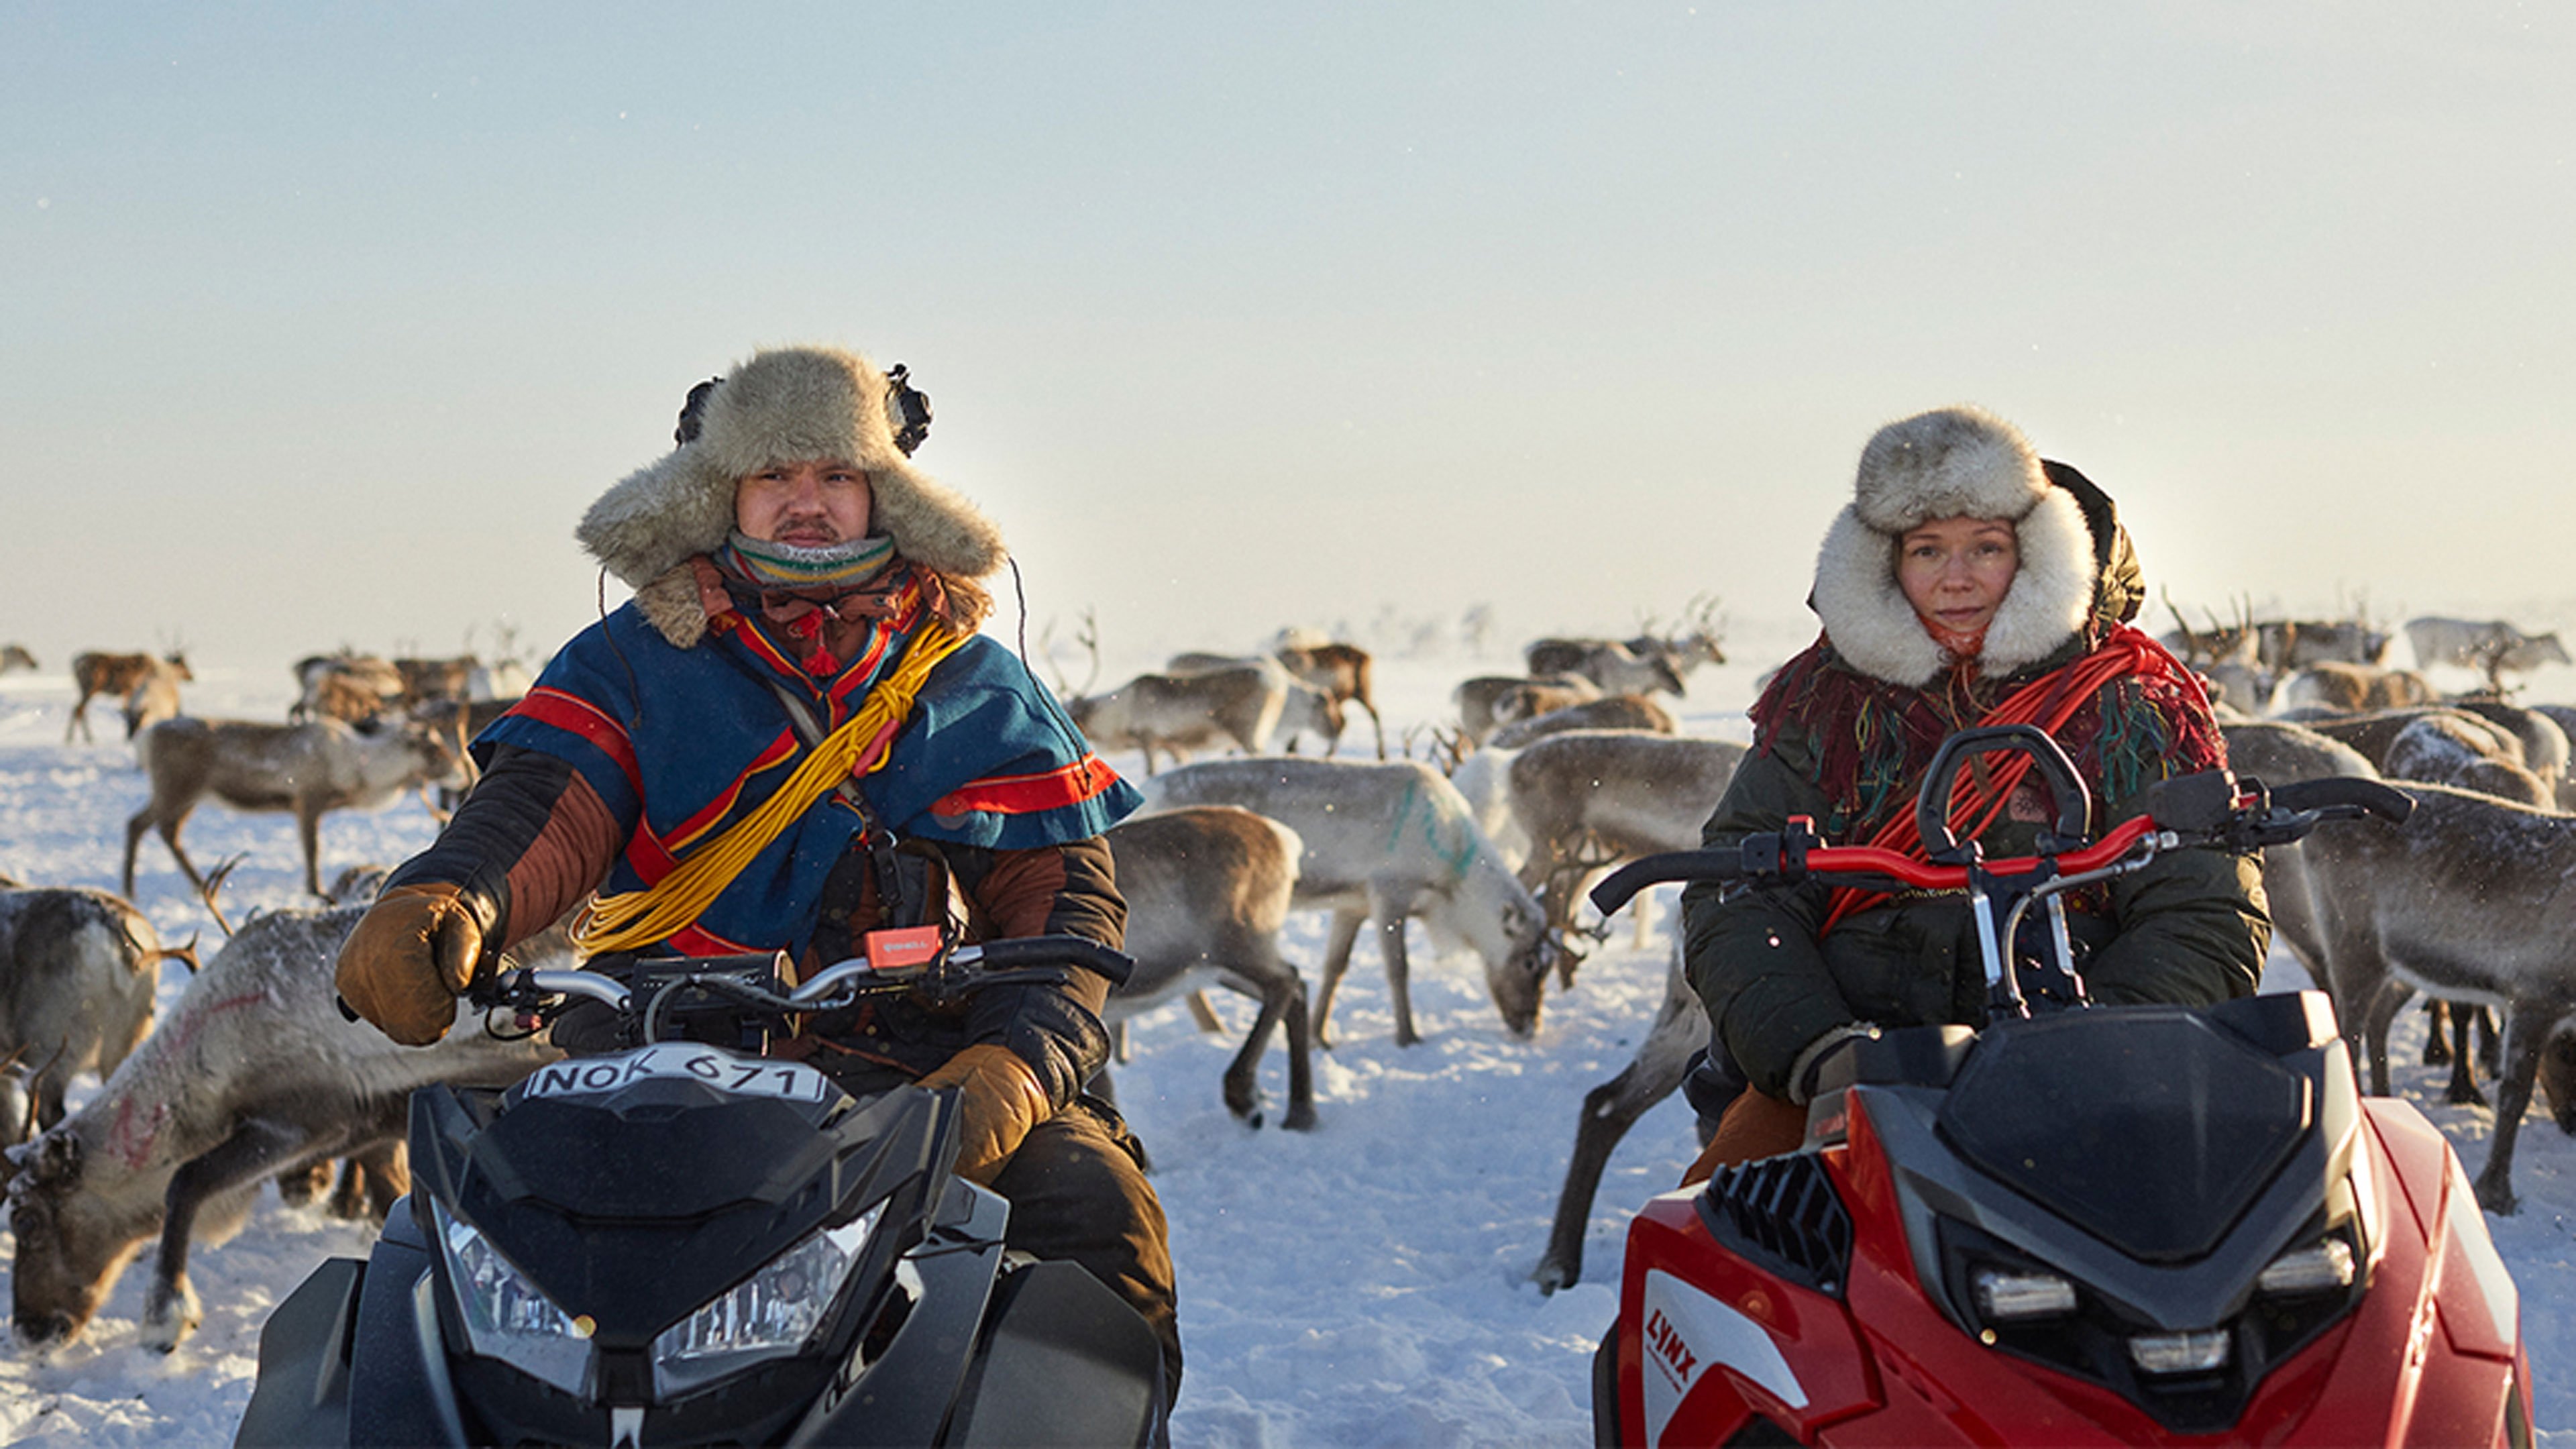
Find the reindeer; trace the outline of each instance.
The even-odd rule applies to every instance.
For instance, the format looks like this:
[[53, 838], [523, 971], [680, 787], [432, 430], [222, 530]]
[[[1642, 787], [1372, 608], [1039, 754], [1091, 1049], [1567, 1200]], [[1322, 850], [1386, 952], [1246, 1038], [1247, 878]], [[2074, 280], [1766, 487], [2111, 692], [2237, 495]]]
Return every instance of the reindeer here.
[[[1485, 749], [1515, 751], [1549, 735], [1578, 730], [1641, 730], [1666, 735], [1678, 734], [1679, 724], [1672, 714], [1644, 694], [1614, 694], [1529, 717], [1514, 718], [1496, 728], [1485, 740]], [[1516, 710], [1520, 705], [1514, 700], [1510, 706]]]
[[0, 644], [0, 674], [21, 670], [33, 672], [41, 668], [34, 656], [19, 643]]
[[1601, 689], [1581, 675], [1563, 674], [1538, 677], [1479, 676], [1463, 681], [1451, 694], [1459, 710], [1462, 732], [1470, 745], [1481, 746], [1497, 727], [1514, 719], [1529, 718], [1601, 697]]
[[[1106, 832], [1129, 913], [1124, 948], [1137, 962], [1134, 974], [1107, 1000], [1102, 1019], [1112, 1027], [1213, 980], [1261, 1001], [1260, 1015], [1224, 1075], [1224, 1101], [1233, 1115], [1259, 1126], [1258, 1067], [1272, 1032], [1284, 1020], [1288, 1036], [1289, 1105], [1283, 1126], [1302, 1131], [1315, 1126], [1310, 1061], [1310, 1023], [1305, 982], [1279, 954], [1277, 935], [1291, 905], [1305, 843], [1291, 828], [1246, 810], [1227, 806], [1198, 806], [1135, 817]], [[1091, 1089], [1110, 1096], [1106, 1066]]]
[[2429, 712], [2411, 721], [2393, 737], [2379, 764], [2389, 778], [2450, 784], [2542, 809], [2556, 810], [2556, 790], [2503, 751], [2491, 730], [2477, 727], [2481, 722], [2456, 714]]
[[2340, 621], [2296, 620], [2266, 622], [2256, 625], [2259, 663], [2277, 672], [2286, 672], [2322, 662], [2333, 661], [2372, 666], [2381, 666], [2393, 637], [2362, 618]]
[[290, 723], [328, 717], [354, 723], [371, 720], [398, 707], [408, 687], [403, 674], [391, 661], [345, 649], [330, 655], [309, 656], [293, 666], [300, 688], [299, 701], [288, 710]]
[[2429, 681], [2419, 672], [2326, 659], [2298, 669], [2280, 683], [2276, 697], [2282, 709], [2319, 707], [2341, 711], [2357, 711], [2408, 708], [2432, 703], [2438, 698]]
[[1179, 763], [1187, 752], [1230, 740], [1247, 754], [1260, 754], [1277, 729], [1286, 705], [1289, 682], [1284, 672], [1252, 664], [1189, 674], [1142, 674], [1106, 694], [1071, 697], [1064, 702], [1068, 715], [1088, 739], [1105, 748], [1134, 747], [1143, 751], [1147, 776], [1154, 775], [1157, 746]]
[[1701, 664], [1722, 664], [1727, 662], [1721, 646], [1724, 622], [1718, 612], [1719, 599], [1711, 593], [1695, 596], [1686, 608], [1681, 632], [1665, 635], [1652, 633], [1653, 620], [1643, 621], [1645, 631], [1624, 641], [1632, 654], [1641, 658], [1660, 657], [1671, 665], [1677, 677], [1684, 679]]
[[1300, 735], [1312, 733], [1325, 741], [1325, 757], [1334, 755], [1347, 721], [1338, 699], [1330, 692], [1296, 676], [1277, 659], [1268, 655], [1232, 656], [1201, 652], [1175, 654], [1165, 664], [1167, 674], [1187, 675], [1249, 667], [1276, 674], [1283, 696], [1282, 707], [1272, 740], [1283, 753], [1296, 753]]
[[[1693, 848], [1748, 748], [1731, 742], [1628, 731], [1582, 731], [1551, 736], [1522, 749], [1508, 767], [1510, 810], [1532, 846], [1518, 878], [1545, 902], [1551, 931], [1569, 932], [1584, 882], [1611, 864], [1650, 853]], [[1571, 957], [1562, 964], [1570, 985]]]
[[2318, 832], [2289, 850], [2267, 851], [2267, 890], [2281, 938], [2335, 998], [2347, 1038], [2368, 1058], [2373, 1093], [2388, 1092], [2386, 1035], [2395, 1011], [2416, 991], [2502, 1009], [2503, 1047], [2492, 1147], [2473, 1185], [2482, 1208], [2502, 1215], [2516, 1210], [2510, 1179], [2516, 1135], [2553, 1032], [2576, 1008], [2576, 900], [2564, 883], [2576, 869], [2576, 819], [2445, 785], [2402, 781], [2417, 807], [2402, 826], [2369, 819]]
[[1370, 716], [1378, 760], [1387, 759], [1384, 725], [1372, 697], [1372, 657], [1366, 650], [1343, 641], [1283, 638], [1274, 655], [1291, 674], [1330, 695], [1336, 707], [1355, 702]]
[[2548, 663], [2570, 663], [2570, 657], [2555, 632], [2531, 636], [2504, 620], [2474, 621], [2428, 615], [2407, 621], [2402, 627], [2420, 667], [2451, 666], [2476, 669], [2485, 675], [2490, 688], [2502, 693], [2501, 675], [2506, 672], [2527, 672]]
[[2386, 774], [2385, 755], [2401, 731], [2425, 716], [2439, 713], [2456, 721], [2464, 737], [2481, 740], [2482, 752], [2493, 758], [2529, 768], [2520, 738], [2511, 730], [2453, 706], [2441, 705], [2353, 714], [2308, 711], [2283, 716], [2288, 720], [2352, 746]]
[[1404, 929], [1408, 918], [1420, 915], [1438, 939], [1470, 943], [1483, 960], [1487, 985], [1508, 1030], [1522, 1037], [1536, 1029], [1543, 975], [1559, 946], [1546, 938], [1540, 906], [1506, 867], [1458, 791], [1431, 766], [1415, 761], [1361, 764], [1274, 757], [1197, 763], [1141, 783], [1149, 808], [1237, 804], [1290, 826], [1304, 842], [1294, 899], [1299, 906], [1330, 908], [1333, 919], [1314, 1018], [1315, 1038], [1326, 1045], [1330, 1006], [1363, 922], [1373, 920], [1389, 979], [1398, 1045], [1420, 1041], [1411, 1013]]
[[1569, 675], [1581, 676], [1608, 694], [1641, 694], [1659, 691], [1681, 696], [1686, 687], [1673, 659], [1659, 648], [1637, 651], [1628, 642], [1596, 638], [1547, 638], [1532, 642], [1524, 651], [1530, 677]]
[[66, 725], [64, 744], [71, 743], [76, 730], [84, 740], [95, 740], [85, 714], [90, 699], [103, 695], [117, 699], [127, 698], [145, 677], [166, 668], [181, 681], [194, 681], [183, 651], [174, 649], [159, 659], [144, 653], [120, 654], [85, 652], [75, 655], [71, 666], [73, 681], [80, 692]]
[[163, 661], [155, 661], [155, 665], [136, 682], [126, 696], [120, 712], [126, 728], [126, 738], [130, 741], [143, 729], [164, 720], [177, 717], [180, 713], [179, 676], [175, 669]]
[[0, 1054], [43, 1063], [25, 1076], [32, 1112], [25, 1118], [0, 1122], [0, 1140], [19, 1142], [22, 1123], [41, 1131], [63, 1120], [67, 1085], [76, 1073], [111, 1074], [150, 1030], [160, 961], [174, 957], [194, 961], [187, 947], [164, 949], [150, 921], [124, 899], [96, 889], [0, 887]]
[[403, 686], [395, 702], [401, 708], [434, 700], [464, 701], [470, 698], [476, 672], [481, 669], [480, 661], [471, 654], [441, 659], [397, 658], [390, 661]]
[[142, 1341], [167, 1352], [202, 1318], [185, 1269], [191, 1238], [220, 1241], [238, 1227], [260, 1182], [297, 1162], [354, 1152], [400, 1137], [412, 1089], [434, 1082], [506, 1087], [556, 1054], [535, 1040], [487, 1036], [479, 1013], [461, 1004], [457, 1026], [435, 1047], [403, 1048], [364, 1023], [344, 1020], [333, 1004], [335, 958], [364, 908], [274, 911], [247, 922], [188, 984], [163, 1026], [115, 1071], [97, 1097], [33, 1142], [9, 1151], [16, 1172], [8, 1189], [18, 1250], [12, 1277], [14, 1323], [22, 1341], [49, 1348], [79, 1334], [138, 1248], [158, 1230], [158, 1249], [142, 1315]]
[[136, 851], [145, 830], [157, 830], [184, 874], [202, 890], [206, 883], [179, 844], [178, 829], [208, 794], [239, 810], [293, 812], [306, 865], [307, 892], [320, 896], [318, 821], [329, 810], [378, 808], [413, 786], [461, 782], [466, 764], [441, 729], [410, 721], [357, 726], [326, 718], [298, 724], [200, 720], [184, 717], [156, 724], [139, 736], [137, 746], [151, 783], [150, 799], [127, 824], [122, 880], [125, 893], [132, 894]]

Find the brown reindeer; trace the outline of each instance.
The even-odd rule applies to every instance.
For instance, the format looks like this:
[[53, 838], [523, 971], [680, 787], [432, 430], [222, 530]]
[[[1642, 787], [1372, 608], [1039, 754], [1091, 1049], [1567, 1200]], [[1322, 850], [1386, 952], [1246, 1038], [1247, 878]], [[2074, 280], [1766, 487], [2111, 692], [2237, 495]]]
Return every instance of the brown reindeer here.
[[95, 740], [84, 711], [92, 698], [104, 695], [112, 699], [124, 700], [147, 677], [165, 668], [181, 681], [193, 681], [193, 673], [185, 660], [184, 651], [174, 649], [159, 659], [144, 653], [119, 654], [90, 651], [77, 654], [72, 661], [72, 676], [79, 693], [66, 727], [64, 742], [70, 744], [76, 730], [84, 740]]
[[1387, 759], [1383, 723], [1372, 697], [1372, 657], [1358, 646], [1336, 641], [1282, 644], [1275, 656], [1295, 676], [1328, 693], [1337, 705], [1357, 703], [1370, 717], [1375, 735], [1377, 759]]
[[325, 812], [349, 808], [376, 808], [417, 785], [461, 783], [466, 769], [449, 729], [427, 723], [385, 721], [363, 727], [328, 718], [293, 724], [180, 718], [155, 725], [138, 737], [137, 748], [151, 782], [150, 800], [127, 823], [122, 889], [131, 895], [137, 846], [146, 830], [157, 830], [185, 875], [203, 890], [205, 881], [181, 849], [177, 832], [192, 811], [208, 794], [241, 811], [290, 811], [296, 816], [310, 894], [323, 895], [318, 863], [318, 821]]
[[[1291, 828], [1244, 809], [1203, 805], [1138, 816], [1106, 832], [1129, 913], [1124, 949], [1136, 960], [1136, 971], [1107, 1001], [1102, 1019], [1111, 1026], [1214, 981], [1261, 1001], [1261, 1012], [1223, 1077], [1223, 1099], [1233, 1115], [1259, 1126], [1258, 1067], [1272, 1033], [1283, 1021], [1287, 1031], [1289, 1103], [1283, 1125], [1295, 1131], [1313, 1128], [1309, 1002], [1303, 977], [1278, 954], [1278, 934], [1292, 903], [1304, 842]], [[1104, 1066], [1091, 1088], [1107, 1096], [1109, 1074]]]

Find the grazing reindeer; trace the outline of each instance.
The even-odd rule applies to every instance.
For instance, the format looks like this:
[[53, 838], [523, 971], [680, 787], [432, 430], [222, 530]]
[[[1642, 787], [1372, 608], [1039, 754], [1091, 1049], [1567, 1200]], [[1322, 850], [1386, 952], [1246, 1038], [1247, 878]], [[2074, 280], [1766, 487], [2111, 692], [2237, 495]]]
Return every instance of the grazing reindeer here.
[[1481, 746], [1497, 727], [1513, 720], [1529, 718], [1599, 698], [1603, 691], [1582, 675], [1562, 674], [1538, 677], [1480, 676], [1465, 680], [1452, 691], [1453, 702], [1458, 706], [1463, 734], [1470, 745]]
[[185, 875], [202, 890], [205, 882], [179, 845], [178, 829], [208, 794], [241, 811], [290, 811], [296, 816], [310, 894], [322, 895], [318, 861], [318, 821], [328, 810], [377, 808], [415, 786], [461, 782], [465, 764], [444, 732], [427, 724], [387, 722], [363, 727], [325, 718], [294, 725], [178, 718], [155, 725], [138, 737], [138, 749], [151, 782], [150, 799], [127, 823], [122, 889], [132, 893], [136, 850], [145, 830], [157, 830]]
[[1170, 657], [1165, 672], [1177, 676], [1250, 667], [1275, 674], [1284, 693], [1281, 712], [1271, 741], [1284, 753], [1296, 753], [1300, 735], [1311, 733], [1326, 741], [1325, 757], [1334, 755], [1347, 721], [1339, 700], [1329, 692], [1296, 676], [1271, 655], [1232, 656], [1190, 651]]
[[2400, 782], [2417, 807], [2402, 826], [2368, 819], [2318, 833], [2287, 850], [2267, 851], [2267, 890], [2282, 939], [2335, 998], [2348, 1038], [2367, 1056], [2373, 1093], [2388, 1092], [2386, 1035], [2395, 1011], [2415, 991], [2502, 1009], [2503, 1049], [2492, 1146], [2475, 1183], [2476, 1198], [2487, 1211], [2510, 1215], [2517, 1205], [2510, 1181], [2515, 1139], [2552, 1033], [2576, 1008], [2576, 897], [2564, 883], [2576, 870], [2576, 819], [2436, 783]]
[[[1550, 928], [1562, 934], [1571, 927], [1584, 882], [1611, 864], [1650, 853], [1694, 848], [1748, 747], [1737, 743], [1630, 731], [1583, 731], [1547, 737], [1520, 751], [1507, 768], [1512, 814], [1532, 845], [1518, 878], [1546, 903]], [[1571, 959], [1561, 964], [1570, 981]]]
[[[1102, 1019], [1112, 1026], [1214, 980], [1261, 1001], [1260, 1014], [1224, 1075], [1223, 1098], [1232, 1114], [1259, 1126], [1258, 1067], [1273, 1030], [1284, 1020], [1289, 1043], [1289, 1108], [1282, 1125], [1297, 1131], [1314, 1127], [1308, 1001], [1303, 978], [1279, 954], [1277, 937], [1291, 904], [1304, 843], [1292, 829], [1241, 808], [1204, 805], [1135, 817], [1105, 832], [1129, 912], [1124, 948], [1136, 961], [1135, 973], [1107, 1000]], [[1106, 1066], [1092, 1087], [1107, 1096]]]
[[2382, 771], [2388, 778], [2442, 783], [2482, 792], [2541, 809], [2556, 809], [2556, 791], [2504, 752], [2490, 731], [2473, 727], [2479, 722], [2449, 713], [2426, 713], [2396, 733], [2380, 760]]
[[1673, 660], [1658, 649], [1641, 653], [1623, 641], [1594, 638], [1548, 638], [1532, 642], [1525, 650], [1529, 676], [1576, 675], [1587, 679], [1606, 694], [1642, 694], [1661, 690], [1679, 697], [1686, 689], [1681, 675]]
[[1644, 694], [1615, 694], [1545, 712], [1536, 716], [1515, 718], [1495, 729], [1485, 742], [1485, 749], [1516, 750], [1550, 735], [1579, 730], [1642, 730], [1667, 735], [1678, 734], [1679, 723], [1668, 711]]
[[1389, 979], [1398, 1044], [1419, 1042], [1410, 1007], [1405, 928], [1408, 917], [1421, 916], [1439, 939], [1471, 943], [1483, 960], [1487, 986], [1509, 1031], [1526, 1037], [1538, 1024], [1542, 977], [1558, 947], [1547, 939], [1538, 903], [1505, 866], [1458, 791], [1431, 766], [1415, 761], [1362, 764], [1276, 757], [1194, 764], [1141, 783], [1149, 808], [1236, 804], [1288, 825], [1304, 842], [1294, 900], [1300, 906], [1329, 908], [1335, 914], [1313, 1019], [1316, 1039], [1326, 1044], [1330, 1006], [1363, 922], [1373, 920]]
[[359, 1151], [402, 1134], [412, 1089], [436, 1081], [505, 1087], [555, 1054], [534, 1040], [489, 1037], [469, 1006], [446, 1038], [428, 1049], [399, 1046], [366, 1024], [344, 1020], [333, 1004], [335, 958], [363, 907], [319, 911], [281, 910], [248, 921], [190, 982], [161, 1027], [115, 1071], [97, 1097], [33, 1142], [9, 1151], [16, 1173], [7, 1187], [18, 1248], [12, 1278], [14, 1323], [22, 1342], [47, 1347], [71, 1339], [88, 1323], [137, 1249], [158, 1230], [159, 1246], [142, 1316], [142, 1340], [166, 1352], [193, 1330], [202, 1317], [185, 1272], [191, 1238], [219, 1241], [238, 1227], [259, 1184], [294, 1163]]
[[[188, 957], [188, 948], [163, 949], [149, 920], [124, 899], [93, 888], [0, 888], [0, 1053], [43, 1064], [25, 1076], [35, 1129], [50, 1128], [64, 1118], [67, 1085], [77, 1072], [110, 1075], [150, 1030], [161, 959]], [[18, 1142], [19, 1121], [0, 1122], [0, 1140]]]
[[159, 659], [144, 653], [120, 654], [83, 651], [72, 660], [72, 675], [79, 694], [67, 723], [64, 742], [69, 745], [76, 730], [84, 740], [95, 740], [84, 711], [92, 698], [104, 695], [113, 699], [125, 699], [145, 677], [167, 668], [179, 681], [194, 681], [182, 650], [173, 650]]
[[1295, 677], [1326, 692], [1337, 707], [1356, 702], [1371, 718], [1378, 760], [1387, 759], [1384, 725], [1372, 696], [1372, 656], [1356, 645], [1338, 641], [1287, 639], [1276, 649], [1275, 656]]
[[306, 657], [293, 668], [302, 692], [288, 713], [291, 722], [330, 717], [352, 723], [368, 721], [397, 708], [407, 687], [403, 673], [389, 660], [344, 649], [332, 655]]
[[34, 656], [24, 646], [14, 643], [0, 645], [0, 674], [21, 670], [32, 672], [41, 668]]
[[2432, 703], [2438, 698], [2430, 683], [2419, 672], [2326, 659], [2308, 665], [2289, 675], [2280, 685], [2277, 696], [2281, 709], [2320, 707], [2340, 711], [2381, 710], [2416, 707]]
[[2403, 627], [2421, 669], [2443, 665], [2476, 669], [2485, 675], [2490, 689], [2502, 692], [2501, 676], [2507, 672], [2527, 672], [2549, 663], [2570, 663], [2570, 656], [2554, 632], [2531, 636], [2504, 620], [2475, 621], [2430, 616], [2409, 620]]
[[1247, 754], [1260, 754], [1279, 727], [1290, 683], [1284, 671], [1260, 665], [1245, 665], [1188, 674], [1142, 674], [1109, 693], [1065, 699], [1066, 711], [1085, 736], [1103, 748], [1137, 747], [1143, 751], [1147, 776], [1155, 773], [1155, 753], [1158, 746], [1176, 762], [1186, 759], [1187, 750], [1211, 747], [1229, 739]]

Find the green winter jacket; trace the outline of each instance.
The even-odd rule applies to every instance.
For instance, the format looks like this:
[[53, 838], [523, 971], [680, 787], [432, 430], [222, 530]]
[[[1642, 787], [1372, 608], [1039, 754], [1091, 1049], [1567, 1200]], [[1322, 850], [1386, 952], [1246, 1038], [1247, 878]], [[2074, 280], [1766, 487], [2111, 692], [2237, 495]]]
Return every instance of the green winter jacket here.
[[[1803, 1052], [1840, 1027], [1984, 1023], [1985, 984], [1975, 931], [1963, 894], [1908, 894], [1846, 917], [1819, 943], [1831, 888], [1822, 883], [1733, 891], [1703, 882], [1683, 892], [1686, 970], [1728, 1055], [1756, 1090], [1794, 1100], [1792, 1074]], [[2194, 849], [2167, 853], [2145, 869], [2077, 895], [2068, 915], [2083, 977], [2095, 1002], [2204, 1004], [2253, 993], [2271, 936], [2258, 856]], [[1792, 815], [1812, 816], [1832, 844], [1856, 844], [1888, 811], [1860, 820], [1819, 782], [1820, 759], [1833, 730], [1851, 731], [1850, 720], [1776, 718], [1738, 769], [1702, 834], [1703, 845], [1731, 850], [1750, 834], [1781, 830]], [[2095, 525], [2118, 541], [2102, 550], [2094, 626], [2069, 638], [2057, 652], [1979, 691], [1977, 704], [1950, 704], [1937, 694], [1871, 680], [1877, 694], [1939, 706], [1950, 728], [1963, 728], [2010, 689], [2079, 657], [2104, 629], [2136, 613], [2141, 580], [2123, 532]], [[2097, 833], [2139, 812], [2146, 785], [2202, 766], [2169, 756], [2159, 739], [2132, 732], [2118, 742], [2061, 738], [2094, 791]], [[1979, 838], [1988, 859], [2030, 855], [2039, 826], [2006, 817]], [[1853, 672], [1824, 641], [1815, 668]], [[2138, 694], [2129, 680], [2106, 685], [2097, 701], [2124, 690], [2134, 715]], [[1922, 760], [1895, 794], [1909, 810]]]

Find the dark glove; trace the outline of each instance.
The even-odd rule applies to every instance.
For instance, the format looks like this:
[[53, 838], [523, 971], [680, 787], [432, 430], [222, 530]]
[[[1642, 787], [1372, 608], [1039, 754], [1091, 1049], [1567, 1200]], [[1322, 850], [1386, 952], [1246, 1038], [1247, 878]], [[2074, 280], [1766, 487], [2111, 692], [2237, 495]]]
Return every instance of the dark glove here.
[[341, 949], [336, 972], [337, 990], [350, 1007], [398, 1043], [422, 1047], [440, 1041], [454, 1021], [456, 998], [471, 984], [483, 953], [483, 931], [475, 912], [461, 899], [459, 887], [444, 882], [393, 887], [361, 918]]
[[956, 1165], [957, 1174], [987, 1186], [1032, 1129], [1052, 1115], [1054, 1107], [1031, 1066], [1008, 1047], [981, 1042], [960, 1051], [918, 1083], [925, 1088], [960, 1087], [961, 1138]]

